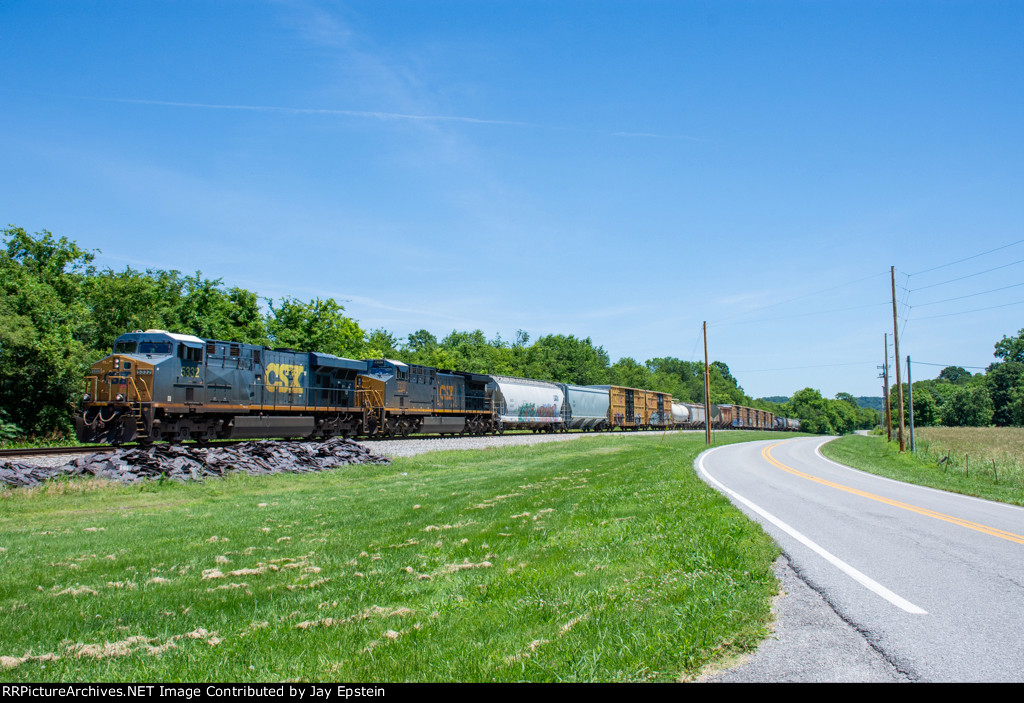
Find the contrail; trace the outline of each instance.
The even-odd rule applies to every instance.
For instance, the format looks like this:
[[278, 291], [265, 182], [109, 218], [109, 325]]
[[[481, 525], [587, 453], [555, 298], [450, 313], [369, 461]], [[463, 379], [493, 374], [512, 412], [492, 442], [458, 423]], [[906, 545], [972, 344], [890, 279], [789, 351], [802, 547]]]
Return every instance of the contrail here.
[[423, 115], [378, 111], [369, 111], [311, 108], [298, 108], [275, 106], [240, 105], [118, 98], [93, 98], [99, 101], [132, 104], [151, 105], [218, 110], [229, 110], [308, 115], [329, 115], [375, 119], [383, 121], [392, 120], [402, 120], [426, 122], [456, 122], [474, 124], [525, 127], [595, 133], [616, 137], [633, 138], [676, 139], [695, 141], [704, 141], [695, 137], [684, 135], [666, 135], [654, 133], [630, 132], [608, 132], [597, 130], [554, 126], [518, 121], [479, 118], [453, 115]]
[[460, 116], [438, 115], [419, 115], [378, 111], [362, 111], [314, 108], [296, 108], [273, 106], [215, 104], [188, 102], [111, 98], [97, 98], [100, 100], [108, 102], [224, 110], [234, 110], [260, 112], [272, 112], [290, 114], [317, 114], [371, 118], [383, 120], [446, 121], [482, 124], [489, 124], [531, 127], [540, 127], [540, 125], [523, 122], [504, 120], [495, 120]]

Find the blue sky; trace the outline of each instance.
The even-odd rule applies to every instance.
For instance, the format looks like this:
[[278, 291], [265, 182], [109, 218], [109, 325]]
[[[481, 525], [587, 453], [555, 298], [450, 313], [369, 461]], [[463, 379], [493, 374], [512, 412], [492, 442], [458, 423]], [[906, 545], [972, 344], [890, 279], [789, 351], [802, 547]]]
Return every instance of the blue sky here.
[[[997, 340], [1024, 327], [1024, 5], [1022, 2], [734, 2], [388, 1], [337, 2], [4, 0], [0, 8], [0, 220], [33, 231], [47, 229], [100, 252], [100, 266], [194, 270], [270, 297], [335, 297], [365, 329], [383, 327], [402, 337], [422, 327], [441, 337], [456, 328], [514, 339], [516, 330], [590, 337], [613, 357], [700, 359], [700, 323], [708, 321], [710, 357], [726, 362], [751, 396], [788, 395], [806, 385], [833, 394], [879, 395], [884, 332], [893, 332], [888, 267], [897, 267], [903, 354], [919, 362], [985, 367]], [[916, 366], [914, 378], [934, 377], [941, 367]]]

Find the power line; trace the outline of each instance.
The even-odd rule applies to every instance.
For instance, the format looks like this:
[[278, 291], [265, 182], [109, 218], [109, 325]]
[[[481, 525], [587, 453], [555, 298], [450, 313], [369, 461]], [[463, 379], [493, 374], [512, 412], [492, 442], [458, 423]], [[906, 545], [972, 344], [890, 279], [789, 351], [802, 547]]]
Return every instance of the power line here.
[[914, 289], [914, 291], [918, 291], [939, 286], [980, 275], [1012, 266], [1017, 264], [1024, 263], [1024, 259], [1020, 260], [982, 271], [941, 282]]
[[689, 356], [688, 360], [693, 361], [696, 354], [696, 352], [701, 340], [702, 328], [698, 329], [698, 333], [692, 350]]
[[912, 318], [915, 320], [922, 320], [939, 318], [959, 315], [972, 313], [1024, 304], [1024, 300], [1020, 301], [970, 310], [952, 313], [922, 317]]
[[927, 365], [931, 366], [947, 368], [952, 366], [967, 369], [977, 369], [984, 370], [988, 367], [963, 366], [958, 364], [941, 364], [925, 362], [915, 361], [914, 360], [913, 365]]
[[787, 367], [770, 369], [740, 370], [731, 371], [733, 373], [744, 373], [767, 372], [777, 371], [800, 370], [849, 366], [859, 366], [877, 362], [871, 361], [860, 361], [854, 362], [833, 364]]
[[810, 292], [787, 300], [774, 303], [757, 308], [749, 311], [743, 312], [724, 318], [708, 326], [722, 326], [726, 322], [733, 319], [765, 310], [797, 301], [826, 292], [872, 279], [887, 273], [887, 271], [882, 273], [874, 274], [858, 279], [850, 281], [826, 288]]
[[1003, 246], [961, 259], [928, 269], [912, 274], [907, 274], [908, 278], [914, 276], [940, 269], [959, 263], [983, 256], [987, 254], [1014, 246], [1018, 244], [1024, 243], [1024, 239], [1022, 239]]
[[763, 318], [734, 322], [721, 322], [709, 324], [709, 328], [716, 328], [752, 324], [790, 319], [809, 316], [835, 313], [881, 306], [882, 305], [891, 305], [891, 302], [887, 301], [886, 302], [816, 311], [783, 316], [772, 318]]
[[910, 307], [915, 308], [927, 306], [942, 303], [954, 301], [1000, 291], [1015, 287], [1024, 286], [1024, 283], [1018, 283], [994, 289], [966, 295], [918, 304]]

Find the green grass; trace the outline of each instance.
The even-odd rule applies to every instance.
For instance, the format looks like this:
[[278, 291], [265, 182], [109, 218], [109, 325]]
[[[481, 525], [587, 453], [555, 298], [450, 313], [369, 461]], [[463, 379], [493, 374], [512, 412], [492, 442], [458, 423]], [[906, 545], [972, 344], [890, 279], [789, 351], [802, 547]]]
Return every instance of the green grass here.
[[[884, 437], [870, 437], [847, 435], [822, 446], [822, 453], [836, 461], [872, 473], [911, 483], [1017, 505], [1024, 505], [1024, 474], [1011, 463], [993, 459], [985, 450], [984, 435], [978, 432], [990, 428], [955, 428], [961, 431], [959, 442], [936, 443], [934, 439], [922, 441], [918, 436], [918, 452], [899, 454], [897, 442], [887, 443]], [[971, 437], [971, 445], [963, 440]], [[1010, 430], [1023, 433], [1018, 427]], [[990, 441], [987, 445], [990, 449], [993, 445]]]
[[[778, 550], [763, 532], [695, 476], [691, 462], [703, 448], [701, 434], [642, 437], [596, 437], [544, 445], [428, 454], [383, 466], [354, 467], [313, 475], [235, 477], [201, 484], [124, 487], [93, 481], [69, 481], [0, 493], [0, 681], [520, 681], [669, 681], [691, 678], [708, 664], [750, 649], [766, 634], [777, 585], [771, 567]], [[769, 433], [718, 433], [718, 444], [766, 437]]]

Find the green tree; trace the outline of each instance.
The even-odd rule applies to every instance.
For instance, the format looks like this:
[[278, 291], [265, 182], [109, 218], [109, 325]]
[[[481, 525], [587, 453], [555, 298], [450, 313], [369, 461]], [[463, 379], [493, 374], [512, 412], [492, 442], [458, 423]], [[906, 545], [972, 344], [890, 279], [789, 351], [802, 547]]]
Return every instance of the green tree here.
[[825, 408], [825, 400], [819, 391], [808, 387], [794, 393], [790, 401], [786, 404], [788, 417], [798, 418], [801, 422], [801, 430], [812, 433], [827, 434], [833, 432]]
[[578, 339], [573, 336], [557, 335], [548, 335], [538, 339], [528, 352], [529, 370], [538, 375], [534, 377], [580, 385], [595, 385], [607, 383], [609, 357], [603, 348], [594, 346], [590, 338]]
[[728, 365], [720, 361], [713, 361], [710, 365], [711, 369], [715, 369], [720, 373], [721, 378], [735, 387], [742, 393], [742, 388], [739, 387], [738, 381], [734, 378], [729, 369]]
[[855, 397], [848, 393], [845, 392], [841, 392], [836, 395], [836, 400], [846, 403], [855, 409], [860, 407]]
[[394, 335], [390, 333], [383, 328], [379, 328], [370, 332], [367, 336], [365, 354], [369, 358], [379, 358], [398, 359], [401, 355], [397, 347], [398, 343]]
[[344, 315], [344, 308], [331, 297], [324, 300], [317, 298], [307, 303], [286, 296], [276, 308], [271, 300], [267, 329], [273, 346], [328, 353], [349, 358], [362, 358], [365, 347], [365, 334], [356, 321]]
[[943, 369], [940, 373], [938, 378], [949, 382], [955, 385], [965, 385], [972, 376], [972, 374], [962, 367], [956, 366], [950, 366]]
[[1020, 363], [1024, 363], [1024, 329], [1021, 329], [1016, 337], [1012, 337], [1004, 336], [1000, 341], [995, 344], [995, 349], [994, 356], [1002, 359], [1007, 362], [1012, 361]]
[[243, 288], [233, 287], [228, 290], [226, 295], [229, 308], [224, 325], [221, 329], [226, 336], [221, 339], [261, 345], [268, 345], [269, 339], [265, 315], [261, 309], [259, 296], [255, 293]]
[[422, 329], [408, 335], [406, 343], [401, 346], [399, 358], [411, 363], [435, 367], [434, 356], [438, 346], [438, 341], [434, 335], [426, 330]]
[[620, 358], [610, 369], [609, 376], [609, 383], [615, 385], [650, 390], [652, 375], [648, 368], [629, 357]]
[[1022, 425], [1017, 412], [1015, 403], [1020, 394], [1024, 392], [1024, 363], [1013, 361], [1000, 362], [990, 366], [986, 375], [987, 387], [993, 406], [992, 422], [998, 426]]
[[80, 391], [91, 353], [84, 340], [88, 335], [88, 309], [83, 302], [83, 279], [92, 269], [93, 254], [83, 250], [65, 237], [57, 238], [46, 230], [29, 236], [22, 228], [11, 226], [3, 230], [4, 250], [0, 252], [0, 408], [6, 416], [5, 424], [15, 426], [29, 435], [60, 433], [70, 430], [71, 401]]
[[174, 279], [172, 284], [166, 279], [145, 275], [128, 267], [122, 273], [107, 269], [85, 279], [83, 292], [85, 303], [89, 309], [88, 346], [98, 350], [110, 350], [115, 339], [126, 332], [154, 328], [178, 331], [179, 317], [177, 308], [180, 295], [180, 275], [176, 272], [165, 272]]
[[672, 392], [674, 399], [679, 401], [703, 404], [704, 400], [704, 368], [701, 362], [684, 361], [673, 357], [663, 357], [649, 360], [645, 363], [656, 379], [665, 379], [666, 391]]
[[932, 395], [923, 384], [913, 383], [913, 390], [914, 420], [915, 427], [925, 427], [935, 425], [939, 418], [939, 409]]
[[434, 365], [440, 368], [475, 373], [503, 373], [499, 369], [504, 366], [502, 356], [498, 351], [502, 346], [499, 338], [493, 343], [489, 342], [482, 331], [462, 332], [454, 330], [442, 340], [434, 352]]
[[954, 392], [949, 401], [943, 409], [942, 420], [944, 425], [951, 426], [987, 426], [991, 423], [993, 414], [993, 404], [987, 388], [982, 387], [975, 387], [971, 388], [959, 388]]

